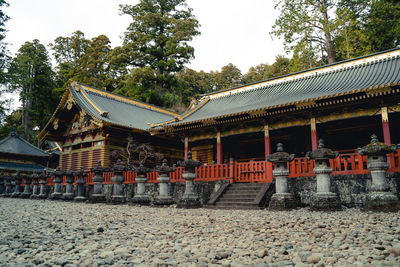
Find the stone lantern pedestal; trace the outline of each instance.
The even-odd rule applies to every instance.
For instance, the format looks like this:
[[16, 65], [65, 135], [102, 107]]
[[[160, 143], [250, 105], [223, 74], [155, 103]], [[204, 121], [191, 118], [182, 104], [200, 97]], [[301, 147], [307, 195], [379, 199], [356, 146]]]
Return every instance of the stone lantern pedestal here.
[[54, 173], [55, 178], [54, 179], [54, 190], [50, 197], [53, 200], [61, 199], [62, 195], [61, 186], [62, 181], [63, 173], [58, 167]]
[[277, 152], [268, 156], [267, 159], [268, 161], [273, 163], [274, 167], [273, 174], [275, 178], [275, 186], [276, 192], [272, 196], [269, 205], [268, 209], [273, 210], [286, 210], [296, 208], [298, 204], [293, 195], [293, 194], [288, 191], [288, 185], [287, 178], [288, 180], [289, 171], [287, 168], [287, 163], [293, 160], [295, 156], [294, 154], [290, 155], [283, 151], [283, 146], [280, 142], [277, 145]]
[[181, 164], [180, 165], [185, 168], [185, 172], [181, 175], [186, 181], [185, 187], [185, 191], [182, 197], [179, 201], [177, 205], [178, 208], [200, 208], [201, 206], [198, 195], [195, 193], [194, 188], [194, 180], [197, 176], [195, 172], [195, 168], [201, 165], [201, 162], [193, 160], [191, 151], [188, 152], [187, 160], [186, 160]]
[[169, 181], [170, 183], [169, 173], [173, 170], [171, 167], [167, 166], [167, 161], [168, 160], [164, 159], [161, 166], [156, 169], [159, 173], [158, 179], [157, 179], [159, 183], [159, 194], [155, 199], [153, 203], [155, 205], [170, 205], [174, 203], [173, 199], [172, 198], [169, 194]]
[[93, 171], [95, 174], [93, 178], [93, 182], [94, 184], [93, 189], [93, 193], [90, 198], [90, 201], [95, 203], [98, 202], [103, 202], [106, 200], [105, 196], [103, 192], [103, 185], [104, 179], [102, 175], [103, 175], [104, 169], [101, 164], [101, 161], [99, 160], [95, 168], [93, 168]]
[[13, 177], [13, 179], [15, 183], [15, 185], [13, 193], [11, 194], [11, 198], [15, 198], [20, 196], [21, 195], [20, 188], [22, 186], [20, 186], [22, 182], [22, 178], [19, 174], [19, 172], [17, 172]]
[[47, 181], [46, 178], [50, 178], [52, 175], [53, 174], [46, 169], [45, 171], [41, 173], [40, 180], [40, 191], [38, 197], [40, 199], [45, 199], [47, 198], [46, 189], [46, 185]]
[[314, 197], [311, 207], [314, 210], [326, 210], [328, 211], [341, 210], [341, 203], [339, 198], [336, 193], [331, 192], [331, 179], [330, 175], [333, 169], [329, 165], [329, 159], [336, 158], [339, 154], [336, 152], [334, 152], [330, 149], [324, 147], [324, 142], [320, 138], [318, 148], [306, 154], [306, 158], [315, 160], [315, 166], [314, 171], [316, 175], [317, 183], [317, 192]]
[[372, 135], [371, 139], [371, 143], [363, 147], [358, 149], [359, 154], [368, 156], [368, 168], [371, 172], [372, 183], [371, 188], [371, 192], [368, 193], [367, 199], [365, 205], [363, 209], [367, 210], [384, 211], [396, 211], [400, 209], [400, 205], [399, 201], [397, 197], [394, 193], [390, 192], [390, 188], [386, 178], [386, 172], [389, 167], [387, 160], [386, 154], [393, 152], [397, 149], [395, 145], [389, 146], [383, 143], [379, 142], [376, 135]]
[[131, 198], [131, 203], [133, 204], [148, 205], [150, 202], [150, 198], [146, 193], [146, 184], [147, 180], [146, 175], [148, 170], [144, 166], [141, 162], [139, 167], [135, 169], [136, 174], [137, 172], [137, 176], [135, 179], [137, 185], [136, 189], [136, 193], [132, 199]]
[[3, 197], [5, 193], [5, 183], [6, 175], [5, 177], [4, 173], [0, 173], [0, 197]]
[[123, 176], [123, 172], [125, 169], [123, 165], [122, 164], [120, 158], [116, 163], [113, 168], [114, 172], [114, 175], [112, 179], [113, 183], [113, 189], [111, 199], [111, 203], [116, 204], [125, 203], [126, 199], [124, 193], [124, 184], [123, 184], [125, 179]]
[[36, 199], [38, 197], [39, 193], [39, 188], [38, 183], [39, 185], [38, 181], [39, 177], [38, 173], [34, 173], [32, 176], [32, 184], [33, 186], [32, 191], [32, 195], [29, 197], [32, 199]]
[[4, 177], [5, 189], [4, 194], [1, 196], [6, 197], [10, 197], [12, 192], [11, 176], [10, 178], [10, 176], [6, 176]]
[[31, 195], [31, 187], [32, 177], [28, 174], [27, 173], [24, 177], [24, 182], [25, 180], [24, 184], [25, 182], [24, 190], [21, 194], [20, 197], [23, 198], [29, 198]]
[[73, 172], [72, 167], [70, 170], [66, 171], [65, 175], [66, 177], [66, 190], [64, 194], [63, 193], [62, 198], [63, 200], [67, 200], [69, 201], [74, 199], [73, 185], [75, 173]]
[[80, 171], [77, 173], [78, 177], [77, 182], [76, 180], [77, 191], [77, 195], [74, 199], [74, 201], [79, 202], [83, 202], [87, 200], [87, 199], [85, 196], [85, 188], [86, 180], [84, 179], [85, 173], [84, 174], [84, 169], [81, 167]]

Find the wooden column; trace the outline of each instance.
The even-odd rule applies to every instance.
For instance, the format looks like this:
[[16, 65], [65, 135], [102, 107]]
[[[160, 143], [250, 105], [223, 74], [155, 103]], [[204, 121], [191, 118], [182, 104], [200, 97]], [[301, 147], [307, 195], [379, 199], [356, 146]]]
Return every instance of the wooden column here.
[[217, 164], [222, 164], [223, 162], [223, 155], [221, 139], [221, 133], [219, 132], [217, 132]]
[[267, 156], [271, 154], [271, 146], [269, 132], [269, 125], [267, 124], [265, 125], [264, 126], [264, 130], [265, 146], [265, 159], [267, 159]]
[[383, 107], [381, 108], [382, 124], [383, 130], [384, 142], [385, 144], [390, 145], [391, 143], [390, 129], [389, 124], [388, 111], [388, 107]]
[[312, 150], [314, 150], [318, 148], [318, 138], [316, 126], [316, 119], [315, 117], [311, 117], [310, 123], [311, 127], [311, 138]]
[[187, 137], [185, 137], [184, 148], [184, 159], [187, 160], [189, 149], [189, 138]]

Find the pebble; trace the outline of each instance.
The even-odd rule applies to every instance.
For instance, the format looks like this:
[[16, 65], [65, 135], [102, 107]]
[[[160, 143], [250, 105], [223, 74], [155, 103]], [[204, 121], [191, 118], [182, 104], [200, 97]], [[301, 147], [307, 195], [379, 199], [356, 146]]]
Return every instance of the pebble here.
[[31, 266], [35, 265], [50, 266], [101, 266], [105, 265], [122, 266], [251, 266], [259, 267], [298, 266], [400, 266], [400, 213], [384, 213], [362, 212], [356, 208], [333, 213], [313, 212], [305, 208], [291, 211], [273, 212], [265, 210], [210, 210], [206, 209], [182, 210], [175, 207], [166, 208], [144, 207], [121, 205], [90, 204], [58, 201], [47, 201], [1, 198], [0, 203], [0, 266]]

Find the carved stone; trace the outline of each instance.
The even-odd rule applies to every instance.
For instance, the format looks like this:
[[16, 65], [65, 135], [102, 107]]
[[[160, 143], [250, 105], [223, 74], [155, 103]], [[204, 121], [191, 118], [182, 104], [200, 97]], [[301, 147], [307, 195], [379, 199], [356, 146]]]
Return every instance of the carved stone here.
[[104, 169], [101, 164], [101, 161], [99, 160], [95, 168], [92, 169], [94, 173], [93, 182], [94, 184], [93, 189], [93, 193], [91, 196], [90, 201], [93, 202], [104, 202], [106, 198], [103, 192], [103, 184], [102, 184], [104, 181], [103, 175]]
[[276, 191], [271, 198], [268, 209], [273, 210], [285, 210], [294, 208], [298, 206], [297, 202], [294, 198], [293, 194], [288, 191], [288, 185], [287, 181], [289, 173], [289, 171], [287, 168], [287, 163], [293, 160], [295, 156], [294, 154], [289, 155], [289, 154], [283, 151], [283, 146], [280, 142], [277, 145], [277, 152], [270, 155], [267, 158], [268, 161], [273, 163], [274, 167], [273, 174], [275, 178], [275, 189]]
[[5, 181], [5, 191], [3, 195], [3, 197], [10, 197], [13, 191], [12, 185], [11, 180], [12, 182], [12, 177], [9, 175], [7, 175], [4, 177]]
[[187, 157], [188, 158], [179, 165], [183, 167], [184, 167], [185, 171], [182, 175], [186, 182], [185, 187], [185, 191], [182, 197], [179, 201], [177, 205], [178, 208], [200, 208], [201, 206], [198, 195], [195, 193], [194, 188], [194, 180], [197, 176], [195, 172], [195, 168], [201, 165], [201, 162], [193, 160], [192, 157], [192, 153], [193, 152], [189, 151]]
[[36, 171], [34, 174], [33, 172], [32, 179], [32, 183], [33, 187], [32, 190], [32, 195], [29, 197], [32, 199], [36, 199], [38, 197], [39, 193], [39, 188], [38, 183], [39, 175]]
[[120, 159], [119, 159], [113, 167], [114, 175], [112, 179], [113, 183], [113, 189], [111, 198], [111, 202], [115, 204], [123, 203], [127, 202], [124, 194], [124, 186], [123, 184], [124, 180], [123, 173], [125, 169]]
[[23, 178], [24, 178], [24, 184], [25, 182], [24, 190], [21, 194], [20, 197], [23, 198], [29, 198], [31, 195], [31, 186], [32, 178], [30, 174], [25, 174]]
[[86, 182], [85, 177], [85, 173], [83, 167], [81, 167], [80, 171], [76, 174], [78, 177], [77, 182], [76, 180], [77, 191], [77, 195], [74, 199], [74, 201], [79, 202], [83, 202], [87, 200], [87, 199], [85, 196], [85, 186]]
[[75, 175], [75, 174], [72, 169], [72, 168], [65, 172], [66, 180], [66, 188], [65, 192], [62, 196], [62, 199], [65, 200], [72, 200], [74, 199], [73, 184]]
[[161, 166], [160, 166], [156, 168], [159, 174], [158, 179], [157, 179], [159, 183], [159, 194], [155, 199], [153, 204], [156, 205], [170, 205], [174, 203], [173, 199], [172, 198], [169, 194], [169, 181], [170, 183], [169, 173], [174, 170], [171, 167], [167, 166], [167, 161], [168, 160], [164, 159]]
[[41, 173], [40, 178], [40, 192], [38, 196], [39, 199], [46, 199], [47, 197], [46, 186], [47, 182], [47, 178], [51, 178], [52, 174], [52, 172], [46, 169], [46, 170]]
[[372, 182], [371, 190], [368, 194], [367, 200], [364, 207], [362, 207], [366, 210], [385, 211], [395, 211], [400, 210], [400, 204], [398, 199], [396, 195], [389, 191], [390, 189], [389, 185], [386, 178], [386, 172], [389, 167], [386, 155], [397, 150], [395, 145], [390, 146], [383, 143], [379, 142], [376, 135], [372, 135], [370, 144], [358, 149], [359, 154], [368, 156], [368, 168], [371, 172]]
[[22, 178], [19, 173], [20, 172], [16, 172], [12, 178], [13, 178], [13, 181], [15, 184], [14, 190], [10, 197], [14, 198], [19, 197], [21, 194], [21, 188]]
[[144, 167], [143, 163], [140, 163], [140, 166], [137, 168], [135, 168], [135, 173], [136, 171], [137, 176], [135, 179], [137, 185], [136, 188], [136, 193], [132, 199], [131, 200], [132, 204], [137, 204], [146, 205], [150, 203], [150, 198], [146, 193], [146, 183], [147, 179], [146, 176], [148, 169]]
[[331, 180], [330, 173], [333, 171], [329, 164], [329, 160], [337, 157], [339, 153], [334, 152], [330, 149], [324, 147], [324, 142], [320, 138], [318, 148], [312, 151], [307, 153], [306, 156], [309, 159], [315, 160], [315, 165], [314, 172], [316, 173], [317, 185], [317, 192], [313, 202], [310, 207], [314, 210], [341, 210], [341, 205], [339, 197], [331, 191]]
[[63, 173], [58, 167], [54, 173], [54, 190], [50, 197], [50, 198], [54, 200], [61, 199], [62, 195], [61, 186], [63, 175]]

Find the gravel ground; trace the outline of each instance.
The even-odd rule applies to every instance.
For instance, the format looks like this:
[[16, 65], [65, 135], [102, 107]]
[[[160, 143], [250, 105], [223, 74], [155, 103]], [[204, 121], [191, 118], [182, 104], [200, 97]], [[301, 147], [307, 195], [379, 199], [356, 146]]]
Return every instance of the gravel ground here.
[[138, 207], [123, 205], [90, 204], [69, 202], [14, 199], [2, 198], [0, 202], [0, 266], [56, 266], [99, 266], [103, 265], [126, 266], [312, 266], [400, 266], [400, 213], [380, 213], [364, 212], [354, 209], [331, 213], [313, 212], [303, 209], [288, 212], [211, 210], [204, 209], [190, 210], [183, 210], [172, 207], [166, 208]]

